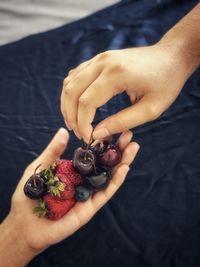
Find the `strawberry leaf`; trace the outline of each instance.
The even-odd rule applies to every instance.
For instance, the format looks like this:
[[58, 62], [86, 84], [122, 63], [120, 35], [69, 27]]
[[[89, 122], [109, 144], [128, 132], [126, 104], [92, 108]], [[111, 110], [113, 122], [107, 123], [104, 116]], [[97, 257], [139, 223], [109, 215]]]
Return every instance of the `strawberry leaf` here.
[[63, 192], [65, 188], [65, 184], [59, 181], [55, 180], [54, 184], [49, 186], [48, 188], [48, 192], [52, 194], [53, 196], [57, 196], [60, 197], [60, 192]]
[[40, 217], [44, 217], [48, 212], [48, 210], [45, 204], [45, 202], [40, 199], [39, 198], [38, 205], [38, 206], [33, 209], [34, 214], [35, 213]]

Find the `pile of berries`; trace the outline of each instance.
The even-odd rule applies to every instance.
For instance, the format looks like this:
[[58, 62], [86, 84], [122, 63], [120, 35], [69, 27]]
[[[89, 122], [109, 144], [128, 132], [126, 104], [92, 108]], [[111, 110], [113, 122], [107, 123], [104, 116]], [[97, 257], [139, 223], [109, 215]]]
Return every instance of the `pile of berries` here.
[[107, 141], [94, 141], [92, 144], [77, 148], [74, 152], [72, 160], [59, 159], [52, 165], [49, 168], [37, 173], [37, 168], [33, 175], [29, 178], [24, 187], [24, 192], [27, 197], [38, 200], [38, 205], [33, 211], [40, 216], [46, 216], [50, 219], [57, 220], [66, 214], [74, 205], [77, 201], [82, 202], [86, 201], [94, 193], [105, 188], [108, 184], [111, 177], [111, 168], [120, 162], [122, 154], [118, 146]]

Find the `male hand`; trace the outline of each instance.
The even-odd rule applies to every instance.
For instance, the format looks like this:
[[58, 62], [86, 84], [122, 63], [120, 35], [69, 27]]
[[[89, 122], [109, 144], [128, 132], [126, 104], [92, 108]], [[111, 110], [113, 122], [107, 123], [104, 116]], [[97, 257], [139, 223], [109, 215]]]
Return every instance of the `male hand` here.
[[70, 74], [64, 80], [61, 98], [61, 110], [68, 128], [73, 129], [75, 133], [79, 138], [83, 138], [88, 143], [93, 130], [92, 123], [97, 109], [108, 101], [114, 96], [123, 92], [127, 93], [131, 101], [131, 105], [115, 114], [105, 119], [98, 124], [94, 130], [93, 135], [94, 139], [102, 139], [113, 134], [121, 132], [158, 118], [161, 113], [167, 109], [176, 98], [181, 90], [186, 79], [186, 73], [173, 49], [159, 43], [152, 46], [140, 48], [134, 48], [110, 51], [99, 54], [90, 60], [83, 63], [68, 73]]

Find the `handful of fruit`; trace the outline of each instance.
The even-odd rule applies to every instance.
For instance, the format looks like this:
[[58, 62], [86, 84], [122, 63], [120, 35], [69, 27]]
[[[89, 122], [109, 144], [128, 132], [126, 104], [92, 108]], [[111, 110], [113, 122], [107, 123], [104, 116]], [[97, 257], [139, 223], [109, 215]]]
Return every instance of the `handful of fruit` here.
[[111, 169], [121, 161], [122, 153], [118, 146], [107, 141], [95, 141], [87, 146], [79, 147], [74, 151], [72, 160], [59, 159], [47, 169], [41, 171], [37, 173], [37, 169], [41, 166], [37, 167], [33, 175], [29, 178], [24, 187], [24, 192], [27, 197], [38, 200], [38, 206], [34, 208], [34, 212], [38, 214], [38, 216], [46, 216], [52, 220], [57, 220], [64, 216], [75, 204], [77, 201], [82, 202], [88, 200], [90, 196], [96, 192], [105, 188], [108, 184], [111, 177]]

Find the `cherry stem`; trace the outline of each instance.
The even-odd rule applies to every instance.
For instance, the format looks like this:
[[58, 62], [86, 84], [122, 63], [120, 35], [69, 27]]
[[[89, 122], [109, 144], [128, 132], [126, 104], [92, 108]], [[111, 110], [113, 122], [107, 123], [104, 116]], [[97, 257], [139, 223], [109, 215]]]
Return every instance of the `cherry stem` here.
[[37, 186], [35, 176], [33, 180], [34, 187], [36, 187]]
[[[36, 182], [36, 178], [34, 176], [33, 182], [35, 188], [37, 186]], [[35, 176], [37, 169], [38, 171], [38, 168], [43, 164], [39, 164], [35, 169], [34, 174]]]
[[87, 151], [88, 151], [90, 145], [93, 141], [92, 134], [93, 134], [93, 130], [90, 136], [89, 142], [86, 147], [86, 150], [84, 156], [84, 160], [86, 160]]
[[38, 169], [42, 164], [39, 164], [35, 169], [34, 174], [36, 174], [36, 172]]

